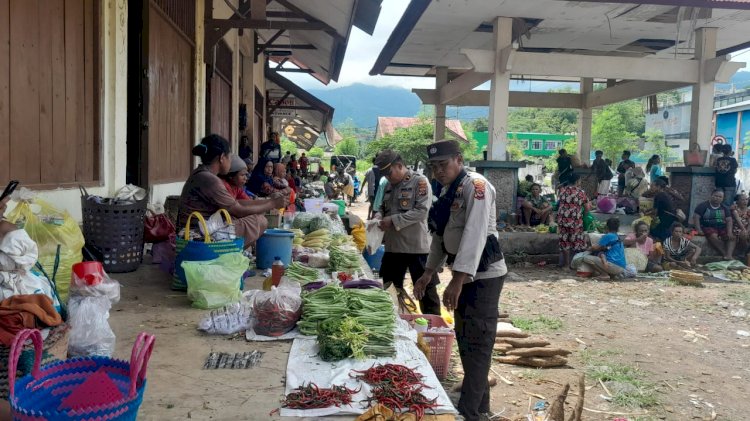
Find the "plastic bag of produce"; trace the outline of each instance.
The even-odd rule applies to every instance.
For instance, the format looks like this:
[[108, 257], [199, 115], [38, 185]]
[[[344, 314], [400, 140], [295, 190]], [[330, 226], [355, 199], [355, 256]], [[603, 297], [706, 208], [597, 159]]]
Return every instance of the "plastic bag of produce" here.
[[288, 332], [294, 328], [302, 313], [301, 287], [299, 283], [291, 281], [282, 280], [278, 287], [272, 287], [271, 291], [263, 291], [256, 294], [253, 299], [253, 313], [256, 320], [254, 327], [255, 334], [274, 337], [280, 336]]
[[384, 235], [384, 231], [379, 228], [379, 220], [368, 220], [367, 223], [367, 229], [366, 233], [367, 241], [367, 250], [370, 255], [374, 255], [382, 244]]
[[69, 302], [69, 321], [71, 328], [68, 343], [68, 357], [76, 357], [99, 356], [110, 357], [115, 349], [116, 336], [109, 325], [108, 320], [111, 303], [107, 296], [72, 296]]
[[241, 294], [241, 279], [249, 264], [249, 259], [241, 253], [227, 253], [214, 260], [192, 262], [188, 261], [181, 262], [185, 272], [188, 286], [187, 291], [188, 297], [192, 302], [193, 307], [204, 309], [218, 308], [233, 302], [239, 301]]
[[22, 227], [37, 244], [38, 248], [38, 259], [45, 272], [51, 276], [54, 272], [58, 248], [60, 248], [59, 263], [57, 272], [54, 278], [61, 300], [67, 301], [71, 275], [71, 267], [82, 260], [82, 250], [85, 241], [81, 230], [78, 224], [67, 211], [62, 211], [45, 201], [28, 193], [23, 187], [16, 192], [22, 196], [13, 196], [22, 199], [14, 209], [5, 216], [7, 220]]
[[202, 318], [198, 325], [198, 329], [210, 334], [233, 334], [247, 329], [251, 326], [253, 319], [251, 303], [243, 300], [239, 302], [233, 303], [217, 309], [212, 310]]

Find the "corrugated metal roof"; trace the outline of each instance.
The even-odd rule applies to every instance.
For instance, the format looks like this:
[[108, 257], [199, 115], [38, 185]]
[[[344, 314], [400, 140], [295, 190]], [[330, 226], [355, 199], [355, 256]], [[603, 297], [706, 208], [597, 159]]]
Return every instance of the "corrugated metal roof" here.
[[[387, 135], [393, 134], [398, 128], [407, 128], [419, 124], [421, 120], [415, 117], [378, 117], [378, 120], [376, 132], [376, 138], [380, 138]], [[466, 141], [468, 140], [459, 120], [451, 119], [446, 119], [445, 128], [459, 139]]]

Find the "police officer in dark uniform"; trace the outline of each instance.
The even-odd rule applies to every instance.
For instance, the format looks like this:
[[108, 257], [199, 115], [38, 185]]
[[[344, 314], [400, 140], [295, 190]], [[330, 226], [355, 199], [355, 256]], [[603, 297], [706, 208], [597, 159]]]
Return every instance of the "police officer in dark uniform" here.
[[424, 290], [434, 275], [446, 262], [452, 268], [452, 278], [443, 295], [443, 304], [451, 311], [455, 310], [455, 329], [461, 361], [465, 372], [458, 409], [467, 421], [481, 420], [482, 414], [490, 413], [490, 400], [488, 378], [496, 333], [499, 299], [507, 269], [497, 238], [495, 202], [496, 194], [494, 187], [480, 174], [465, 171], [460, 146], [454, 141], [440, 141], [428, 146], [428, 156], [433, 175], [444, 187], [440, 197], [430, 210], [429, 227], [433, 237], [425, 272], [415, 285], [415, 297], [421, 298]]
[[[385, 150], [376, 157], [374, 164], [388, 181], [384, 191], [383, 202], [377, 212], [381, 218], [380, 227], [384, 232], [385, 253], [382, 260], [380, 273], [387, 288], [392, 283], [398, 288], [403, 288], [403, 282], [408, 268], [413, 282], [420, 278], [424, 272], [431, 241], [427, 223], [429, 209], [432, 203], [431, 189], [427, 178], [411, 171], [405, 165], [401, 157], [393, 150]], [[421, 312], [427, 314], [440, 314], [440, 300], [436, 287], [440, 281], [435, 273], [426, 287], [425, 292], [420, 300]]]

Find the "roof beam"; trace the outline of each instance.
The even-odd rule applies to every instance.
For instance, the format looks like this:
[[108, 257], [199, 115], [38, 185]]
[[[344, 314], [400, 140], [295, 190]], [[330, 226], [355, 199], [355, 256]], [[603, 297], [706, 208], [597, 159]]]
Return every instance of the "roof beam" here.
[[279, 72], [302, 73], [313, 73], [315, 72], [311, 69], [297, 68], [279, 68], [275, 70]]
[[284, 101], [292, 94], [288, 91], [267, 111], [267, 115], [272, 115], [274, 111], [279, 108]]
[[346, 42], [345, 37], [339, 34], [337, 30], [328, 24], [321, 21], [298, 7], [287, 0], [276, 0], [276, 2], [280, 4], [289, 10], [298, 15], [302, 18], [306, 20], [310, 23], [318, 23], [324, 27], [320, 28], [340, 42]]
[[682, 82], [659, 82], [632, 81], [621, 83], [611, 87], [589, 93], [585, 99], [585, 108], [595, 108], [627, 100], [645, 97], [651, 95], [688, 86], [689, 84]]
[[[699, 82], [699, 61], [655, 58], [642, 58], [553, 53], [535, 53], [515, 51], [509, 51], [505, 60], [507, 70], [516, 75], [545, 76], [570, 76], [615, 79], [621, 79], [694, 83]], [[475, 66], [475, 71], [488, 72], [494, 72], [495, 54], [489, 50], [462, 50]]]
[[734, 74], [741, 69], [746, 67], [746, 63], [740, 62], [734, 62], [730, 61], [730, 56], [727, 55], [713, 58], [706, 61], [706, 65], [704, 71], [704, 82], [709, 83], [714, 81], [721, 83], [728, 83]]
[[[583, 95], [574, 93], [557, 93], [525, 92], [511, 91], [509, 94], [509, 107], [550, 108], [581, 109], [583, 103]], [[444, 105], [461, 106], [489, 106], [490, 91], [486, 90], [471, 90], [449, 101]], [[439, 95], [437, 90], [433, 89], [413, 89], [412, 91], [419, 97], [423, 104], [435, 104]]]
[[444, 86], [440, 89], [439, 100], [439, 104], [446, 104], [453, 99], [457, 98], [463, 94], [472, 90], [478, 86], [488, 81], [492, 77], [492, 73], [482, 73], [471, 70], [464, 73]]
[[[265, 44], [259, 44], [256, 46], [255, 55], [256, 59], [261, 54], [279, 38], [285, 31], [286, 30], [283, 29], [279, 30], [269, 38]], [[265, 0], [261, 1], [265, 2]]]
[[289, 44], [285, 45], [283, 44], [269, 45], [269, 42], [264, 44], [259, 44], [258, 47], [265, 50], [280, 49], [288, 50], [292, 49], [303, 50], [315, 50], [318, 48], [311, 44]]
[[237, 28], [251, 29], [282, 30], [325, 30], [327, 25], [322, 22], [311, 22], [289, 21], [271, 20], [249, 19], [240, 19], [233, 18], [229, 19], [212, 19], [206, 22], [207, 29], [226, 30]]

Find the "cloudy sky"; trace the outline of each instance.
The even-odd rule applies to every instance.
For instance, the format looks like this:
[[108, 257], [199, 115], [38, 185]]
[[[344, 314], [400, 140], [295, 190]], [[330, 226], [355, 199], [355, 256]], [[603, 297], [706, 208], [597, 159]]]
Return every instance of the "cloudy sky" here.
[[[434, 88], [434, 78], [412, 77], [370, 76], [369, 72], [391, 33], [403, 14], [409, 2], [408, 0], [383, 0], [381, 13], [378, 20], [374, 34], [370, 36], [357, 28], [352, 29], [342, 69], [338, 83], [332, 81], [327, 87], [309, 75], [289, 73], [284, 75], [305, 89], [331, 89], [356, 83], [380, 86], [397, 86], [405, 88]], [[750, 61], [750, 49], [736, 53], [733, 58], [736, 61]], [[527, 82], [516, 82], [511, 89], [518, 90], [528, 89]], [[482, 85], [481, 89], [489, 89], [489, 83]], [[742, 69], [748, 71], [750, 66], [748, 62], [748, 68]]]

